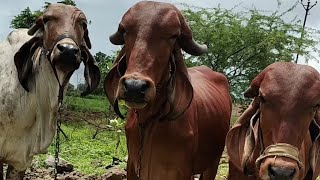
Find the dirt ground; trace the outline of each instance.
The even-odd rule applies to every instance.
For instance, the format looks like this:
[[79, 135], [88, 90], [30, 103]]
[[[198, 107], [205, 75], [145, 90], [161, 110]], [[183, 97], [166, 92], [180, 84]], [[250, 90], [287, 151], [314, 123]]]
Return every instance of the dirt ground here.
[[[62, 180], [125, 180], [125, 172], [123, 169], [113, 168], [112, 169], [106, 170], [105, 174], [101, 176], [95, 175], [86, 175], [76, 171], [66, 173], [62, 174], [58, 174], [57, 179]], [[53, 180], [54, 178], [54, 172], [53, 168], [46, 169], [44, 168], [36, 167], [32, 167], [26, 171], [26, 176], [25, 174], [24, 180]], [[228, 166], [227, 154], [225, 152], [220, 160], [220, 164], [219, 168], [218, 173], [215, 179], [218, 180], [227, 180]], [[195, 178], [195, 180], [199, 179]]]

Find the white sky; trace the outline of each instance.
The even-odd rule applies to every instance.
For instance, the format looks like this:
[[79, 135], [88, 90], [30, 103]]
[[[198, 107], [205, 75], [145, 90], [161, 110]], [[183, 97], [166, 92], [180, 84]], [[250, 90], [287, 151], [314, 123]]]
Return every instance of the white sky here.
[[[99, 51], [108, 54], [120, 47], [111, 44], [107, 37], [115, 31], [122, 16], [130, 7], [140, 1], [136, 0], [75, 0], [77, 7], [85, 13], [88, 19], [93, 22], [88, 26], [90, 39], [93, 46], [91, 52], [94, 54]], [[265, 10], [267, 12], [276, 10], [277, 6], [277, 0], [161, 0], [159, 1], [172, 3], [176, 4], [183, 3], [193, 6], [212, 8], [216, 7], [220, 4], [222, 8], [226, 8], [228, 9], [232, 8], [236, 5], [241, 4], [237, 8], [239, 11], [254, 7], [261, 10]], [[0, 0], [0, 42], [13, 30], [9, 28], [11, 19], [27, 7], [30, 7], [31, 11], [41, 9], [45, 1], [50, 1], [52, 4], [60, 0]], [[310, 12], [306, 26], [318, 29], [320, 29], [320, 4], [317, 4]], [[290, 20], [295, 16], [303, 22], [305, 12], [302, 6], [298, 5], [289, 15], [283, 18]], [[83, 81], [83, 65], [79, 70], [75, 72], [71, 79], [71, 84], [77, 84], [78, 81]], [[290, 7], [298, 1], [295, 0], [281, 0], [284, 9]], [[308, 64], [314, 67], [320, 72], [320, 65], [313, 61]], [[311, 0], [312, 5], [316, 0]], [[305, 4], [308, 0], [304, 0]], [[303, 59], [301, 55], [299, 59]]]

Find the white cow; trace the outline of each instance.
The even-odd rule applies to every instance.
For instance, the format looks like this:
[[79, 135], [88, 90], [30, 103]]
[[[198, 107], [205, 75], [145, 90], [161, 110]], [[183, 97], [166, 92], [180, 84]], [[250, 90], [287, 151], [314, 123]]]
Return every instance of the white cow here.
[[25, 169], [30, 165], [34, 155], [47, 152], [47, 148], [51, 144], [55, 134], [56, 124], [55, 118], [57, 115], [58, 105], [59, 83], [63, 84], [64, 81], [68, 81], [74, 70], [78, 69], [81, 62], [83, 61], [85, 65], [85, 76], [88, 86], [85, 95], [97, 87], [100, 79], [100, 72], [92, 56], [88, 50], [91, 46], [88, 36], [88, 31], [85, 25], [86, 19], [83, 13], [78, 9], [72, 6], [60, 4], [56, 4], [48, 7], [42, 16], [38, 18], [34, 26], [29, 29], [22, 29], [14, 30], [0, 45], [0, 162], [9, 164], [9, 169], [7, 173], [7, 179], [22, 179]]

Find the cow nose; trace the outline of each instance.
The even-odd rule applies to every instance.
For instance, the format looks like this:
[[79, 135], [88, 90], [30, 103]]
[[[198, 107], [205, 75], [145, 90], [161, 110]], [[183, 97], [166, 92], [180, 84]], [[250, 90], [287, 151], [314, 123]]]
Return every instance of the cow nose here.
[[73, 56], [77, 54], [78, 52], [79, 54], [79, 48], [77, 46], [70, 44], [58, 44], [57, 47], [59, 50], [61, 54], [67, 55], [71, 55]]
[[138, 96], [143, 97], [148, 89], [149, 88], [147, 82], [145, 80], [135, 79], [126, 79], [123, 84], [124, 86], [125, 93], [129, 96]]
[[268, 168], [270, 179], [273, 180], [292, 180], [295, 174], [295, 169], [287, 168], [277, 167], [269, 166], [269, 170]]

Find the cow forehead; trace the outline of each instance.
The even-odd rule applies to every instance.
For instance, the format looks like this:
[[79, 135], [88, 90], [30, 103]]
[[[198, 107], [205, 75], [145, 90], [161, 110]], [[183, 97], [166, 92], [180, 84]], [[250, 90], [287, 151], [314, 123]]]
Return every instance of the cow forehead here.
[[61, 4], [57, 3], [58, 4], [53, 4], [49, 6], [48, 7], [44, 12], [44, 15], [55, 15], [62, 16], [71, 15], [76, 11], [77, 11], [82, 14], [83, 14], [84, 18], [85, 18], [84, 14], [82, 12], [82, 11], [75, 7], [70, 5]]
[[272, 69], [269, 73], [267, 73], [260, 87], [260, 92], [263, 97], [267, 100], [271, 100], [275, 102], [278, 101], [284, 104], [291, 104], [295, 103], [297, 104], [304, 103], [311, 104], [315, 102], [313, 101], [318, 101], [320, 92], [318, 94], [319, 82], [319, 73], [315, 70], [306, 66], [291, 66], [293, 67], [280, 68], [276, 68]]
[[133, 26], [150, 26], [169, 27], [180, 27], [180, 22], [177, 14], [176, 9], [173, 5], [165, 3], [151, 2], [140, 2], [142, 3], [138, 3], [126, 12], [122, 19], [122, 25], [126, 28], [133, 28]]

